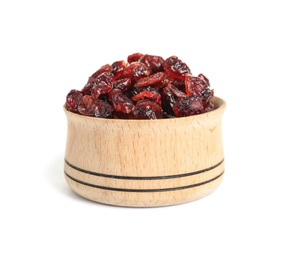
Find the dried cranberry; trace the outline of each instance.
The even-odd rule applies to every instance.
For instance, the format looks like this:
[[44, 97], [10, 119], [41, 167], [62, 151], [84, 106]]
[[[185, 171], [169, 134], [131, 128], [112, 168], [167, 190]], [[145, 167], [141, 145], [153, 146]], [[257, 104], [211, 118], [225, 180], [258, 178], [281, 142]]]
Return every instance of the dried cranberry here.
[[187, 95], [190, 96], [200, 97], [202, 92], [209, 87], [206, 81], [199, 77], [192, 76], [191, 74], [186, 74], [185, 77], [185, 86]]
[[94, 116], [95, 114], [96, 105], [95, 98], [89, 95], [84, 95], [78, 105], [78, 110], [80, 114], [88, 116]]
[[164, 113], [165, 117], [170, 117], [175, 116], [174, 114], [173, 107], [176, 102], [176, 98], [175, 97], [172, 93], [169, 87], [164, 87], [162, 90], [161, 97], [162, 102], [162, 106]]
[[95, 98], [89, 95], [85, 95], [81, 100], [78, 105], [78, 110], [80, 114], [88, 116], [93, 116], [97, 117], [104, 118], [110, 117], [113, 110], [112, 106], [106, 102], [102, 100], [99, 99], [95, 99]]
[[96, 105], [95, 110], [95, 117], [104, 118], [110, 117], [113, 111], [113, 107], [108, 103], [102, 100], [98, 99], [96, 99], [95, 102]]
[[125, 68], [122, 74], [122, 77], [125, 78], [131, 78], [131, 80], [133, 84], [139, 80], [141, 78], [149, 76], [151, 73], [151, 69], [147, 67], [147, 65], [143, 63], [139, 62], [133, 62], [126, 67]]
[[161, 82], [164, 77], [165, 74], [163, 72], [160, 72], [153, 74], [147, 77], [142, 78], [137, 81], [134, 86], [136, 88], [152, 85], [156, 84], [157, 83]]
[[168, 84], [173, 82], [174, 78], [170, 76], [172, 75], [168, 74], [170, 73], [164, 72], [163, 71], [164, 75], [161, 81], [153, 85], [154, 88], [158, 90], [168, 85]]
[[209, 88], [205, 89], [205, 90], [201, 92], [200, 98], [202, 102], [204, 107], [206, 108], [211, 101], [213, 96], [214, 96], [214, 90], [212, 90]]
[[187, 73], [191, 73], [189, 67], [176, 56], [171, 56], [164, 61], [163, 66], [166, 71], [172, 76], [176, 78], [183, 79], [185, 78], [185, 74]]
[[179, 89], [172, 84], [168, 84], [167, 88], [168, 88], [175, 97], [180, 98], [188, 96], [183, 92], [179, 90]]
[[199, 78], [203, 79], [206, 83], [208, 87], [210, 87], [210, 83], [208, 78], [201, 73], [201, 74], [198, 75]]
[[101, 74], [105, 72], [112, 72], [113, 70], [112, 66], [109, 64], [105, 64], [107, 65], [104, 65], [94, 73], [92, 75], [90, 78], [96, 78]]
[[130, 55], [127, 57], [128, 64], [129, 63], [131, 63], [139, 60], [140, 57], [144, 55], [140, 53], [135, 53]]
[[138, 101], [133, 112], [133, 118], [136, 119], [158, 119], [163, 118], [163, 111], [161, 107], [157, 104], [154, 102], [145, 99], [143, 100]]
[[138, 61], [145, 63], [151, 69], [153, 73], [159, 72], [164, 70], [163, 68], [163, 64], [164, 60], [163, 58], [159, 56], [151, 55], [146, 54], [146, 55], [141, 56]]
[[66, 99], [65, 108], [70, 111], [73, 112], [78, 113], [78, 104], [82, 98], [83, 97], [83, 93], [80, 91], [73, 89], [67, 94]]
[[113, 73], [109, 72], [105, 72], [101, 74], [96, 78], [96, 79], [92, 89], [91, 94], [93, 97], [98, 98], [99, 96], [99, 95], [108, 93], [113, 87], [113, 83], [114, 77]]
[[161, 96], [155, 89], [153, 90], [144, 90], [139, 93], [135, 95], [130, 99], [135, 102], [136, 102], [143, 99], [147, 99], [151, 100], [155, 102], [161, 106]]
[[203, 74], [199, 74], [197, 77], [192, 75], [189, 67], [176, 56], [172, 56], [165, 60], [160, 56], [137, 53], [127, 56], [127, 64], [124, 60], [116, 61], [111, 65], [107, 64], [101, 67], [89, 77], [88, 81], [81, 91], [71, 90], [68, 94], [66, 98], [65, 106], [67, 110], [89, 116], [117, 118], [120, 119], [146, 119], [167, 118], [193, 115], [210, 111], [214, 109], [214, 105], [212, 97], [214, 96], [214, 90], [210, 88], [210, 82]]
[[176, 117], [180, 117], [194, 115], [198, 114], [203, 113], [204, 109], [202, 102], [198, 99], [194, 97], [188, 96], [180, 99], [174, 104], [173, 108], [174, 114], [175, 112]]
[[117, 61], [112, 64], [113, 71], [112, 71], [114, 75], [114, 79], [117, 79], [121, 77], [123, 71], [126, 66], [126, 62], [123, 60], [121, 61]]
[[115, 81], [113, 81], [113, 89], [119, 89], [123, 92], [128, 89], [130, 88], [131, 84], [131, 79], [129, 78], [122, 78], [124, 79], [119, 79]]
[[127, 114], [134, 110], [134, 106], [133, 102], [118, 89], [113, 89], [113, 90], [109, 92], [109, 98], [113, 105], [115, 111], [125, 113]]

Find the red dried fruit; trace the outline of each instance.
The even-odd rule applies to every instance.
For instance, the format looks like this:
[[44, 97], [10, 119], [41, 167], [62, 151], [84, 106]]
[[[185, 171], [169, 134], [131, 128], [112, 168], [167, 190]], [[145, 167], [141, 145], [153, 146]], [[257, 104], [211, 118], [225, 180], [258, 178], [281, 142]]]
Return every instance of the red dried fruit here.
[[202, 102], [199, 99], [189, 96], [181, 98], [174, 104], [173, 109], [173, 110], [177, 118], [178, 117], [189, 116], [198, 114], [203, 113], [204, 109]]
[[113, 90], [109, 92], [109, 98], [113, 105], [115, 111], [125, 113], [127, 114], [133, 111], [135, 106], [134, 106], [133, 102], [118, 89], [113, 89]]
[[203, 79], [206, 83], [208, 87], [210, 87], [210, 83], [208, 78], [201, 73], [201, 74], [198, 75], [199, 78]]
[[162, 90], [161, 96], [162, 98], [162, 105], [164, 116], [169, 118], [171, 117], [175, 117], [173, 109], [172, 109], [175, 103], [176, 103], [176, 99], [169, 88], [170, 87], [164, 87]]
[[105, 117], [123, 119], [148, 119], [167, 118], [193, 115], [210, 111], [214, 109], [214, 105], [212, 97], [214, 96], [214, 90], [210, 88], [210, 82], [203, 74], [199, 74], [197, 77], [192, 75], [189, 67], [176, 56], [172, 56], [165, 60], [160, 56], [137, 53], [127, 56], [128, 64], [124, 60], [116, 61], [111, 65], [107, 64], [103, 66], [92, 75], [81, 91], [72, 90], [67, 94], [65, 105], [66, 109], [73, 112], [88, 116]]
[[162, 99], [163, 109], [165, 117], [175, 117], [174, 112], [172, 108], [173, 108], [177, 100], [181, 98], [186, 97], [187, 95], [172, 84], [171, 83], [162, 89]]
[[113, 107], [111, 105], [104, 101], [99, 99], [96, 99], [95, 102], [96, 105], [95, 110], [95, 117], [104, 118], [110, 117], [113, 111]]
[[95, 98], [89, 95], [84, 95], [78, 105], [78, 112], [83, 115], [90, 116], [94, 116], [95, 114], [96, 105]]
[[113, 83], [114, 77], [113, 73], [109, 72], [104, 72], [97, 77], [94, 83], [91, 91], [91, 95], [96, 98], [100, 97], [99, 96], [99, 95], [108, 93], [113, 87]]
[[159, 72], [164, 70], [163, 65], [164, 60], [163, 58], [159, 56], [151, 55], [146, 54], [146, 55], [141, 56], [138, 61], [145, 63], [150, 69], [151, 67], [152, 73], [154, 73]]
[[171, 91], [171, 90], [168, 86], [164, 88], [163, 89], [162, 94], [162, 98], [163, 104], [169, 105], [170, 108], [172, 108], [176, 102], [176, 98], [175, 97]]
[[133, 62], [127, 66], [124, 70], [122, 74], [122, 77], [125, 78], [131, 78], [131, 80], [133, 84], [139, 80], [141, 78], [149, 76], [151, 73], [151, 69], [147, 67], [147, 65], [143, 63], [139, 62]]
[[105, 72], [112, 72], [113, 70], [112, 66], [109, 64], [105, 64], [107, 65], [104, 65], [94, 73], [92, 75], [90, 78], [96, 78], [101, 74]]
[[78, 113], [78, 104], [82, 98], [83, 96], [82, 92], [74, 89], [68, 93], [66, 97], [65, 108], [70, 111], [73, 112]]
[[129, 78], [122, 78], [124, 79], [119, 79], [115, 81], [113, 81], [113, 89], [119, 89], [123, 92], [128, 89], [130, 88], [131, 84], [131, 79]]
[[112, 71], [114, 75], [114, 79], [117, 79], [121, 77], [123, 71], [126, 66], [126, 62], [123, 60], [121, 61], [117, 61], [112, 64], [113, 71]]
[[164, 69], [173, 77], [178, 78], [183, 80], [185, 78], [185, 74], [187, 73], [191, 73], [189, 67], [176, 56], [171, 56], [164, 61], [163, 64]]
[[164, 77], [165, 74], [163, 72], [159, 72], [154, 74], [153, 74], [147, 77], [142, 78], [137, 81], [134, 85], [135, 88], [137, 88], [152, 85], [156, 84], [160, 82], [161, 82]]
[[135, 53], [130, 55], [127, 57], [128, 64], [129, 63], [131, 63], [139, 60], [140, 57], [144, 55], [140, 53]]
[[161, 81], [153, 85], [154, 88], [158, 90], [166, 86], [174, 80], [174, 78], [172, 78], [170, 74], [166, 72], [164, 72], [163, 71], [164, 75]]
[[97, 117], [104, 118], [110, 117], [113, 111], [113, 109], [111, 105], [104, 101], [99, 99], [95, 99], [95, 98], [89, 95], [87, 95], [82, 98], [78, 105], [78, 110], [80, 114], [87, 116], [93, 116]]
[[136, 119], [158, 119], [163, 118], [163, 111], [161, 107], [157, 104], [154, 102], [145, 99], [143, 100], [138, 101], [133, 112], [133, 118]]
[[186, 97], [187, 95], [183, 92], [181, 91], [176, 87], [172, 84], [168, 84], [167, 88], [171, 91], [172, 94], [178, 98]]
[[130, 99], [135, 102], [136, 102], [143, 99], [147, 99], [151, 100], [155, 102], [161, 106], [161, 95], [155, 90], [144, 90], [139, 93], [135, 95]]
[[214, 90], [212, 90], [209, 88], [205, 89], [205, 90], [201, 92], [200, 98], [202, 102], [204, 107], [206, 108], [212, 100], [212, 98], [214, 95]]
[[186, 74], [185, 77], [185, 84], [186, 92], [188, 96], [201, 97], [201, 91], [202, 93], [205, 89], [209, 88], [206, 81], [199, 77], [192, 76], [191, 74]]

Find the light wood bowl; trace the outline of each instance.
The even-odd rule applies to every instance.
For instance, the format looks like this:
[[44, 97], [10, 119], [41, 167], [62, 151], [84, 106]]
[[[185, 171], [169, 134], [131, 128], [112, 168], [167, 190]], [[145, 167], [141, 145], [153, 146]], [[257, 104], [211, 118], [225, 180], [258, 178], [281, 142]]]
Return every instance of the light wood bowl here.
[[224, 170], [224, 158], [222, 140], [222, 117], [226, 104], [222, 99], [214, 96], [215, 110], [199, 115], [179, 118], [150, 120], [132, 120], [95, 118], [72, 113], [64, 109], [67, 117], [68, 127], [64, 172], [66, 180], [72, 189], [78, 194], [90, 200], [106, 204], [133, 207], [147, 207], [173, 205], [192, 201], [206, 196], [215, 190], [222, 181]]

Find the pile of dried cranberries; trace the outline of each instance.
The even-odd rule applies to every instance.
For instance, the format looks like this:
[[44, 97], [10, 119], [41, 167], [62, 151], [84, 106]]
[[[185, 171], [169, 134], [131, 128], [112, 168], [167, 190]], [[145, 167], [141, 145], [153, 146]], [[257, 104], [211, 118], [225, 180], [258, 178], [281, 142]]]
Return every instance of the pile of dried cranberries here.
[[159, 56], [136, 53], [128, 56], [126, 63], [124, 60], [114, 62], [112, 65], [106, 64], [89, 77], [88, 81], [81, 91], [73, 89], [68, 94], [66, 98], [65, 108], [69, 111], [87, 116], [92, 116], [104, 118], [127, 119], [156, 119], [189, 116], [204, 113], [213, 110], [214, 106], [212, 99], [214, 92], [210, 87], [209, 81], [202, 73], [197, 76], [193, 76], [188, 66], [176, 56], [171, 56], [165, 60]]

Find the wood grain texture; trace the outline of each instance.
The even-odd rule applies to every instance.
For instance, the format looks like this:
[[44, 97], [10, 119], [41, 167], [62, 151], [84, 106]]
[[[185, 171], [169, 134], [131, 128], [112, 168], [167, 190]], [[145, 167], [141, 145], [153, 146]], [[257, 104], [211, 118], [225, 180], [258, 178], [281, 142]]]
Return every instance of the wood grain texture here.
[[102, 203], [122, 206], [145, 207], [172, 205], [192, 201], [203, 197], [211, 193], [220, 183], [223, 177], [224, 167], [224, 158], [221, 127], [222, 117], [226, 105], [222, 99], [214, 97], [216, 109], [208, 113], [195, 116], [171, 119], [149, 120], [128, 120], [95, 118], [78, 115], [65, 110], [68, 125], [65, 161], [65, 174], [67, 182], [74, 191], [85, 198]]

